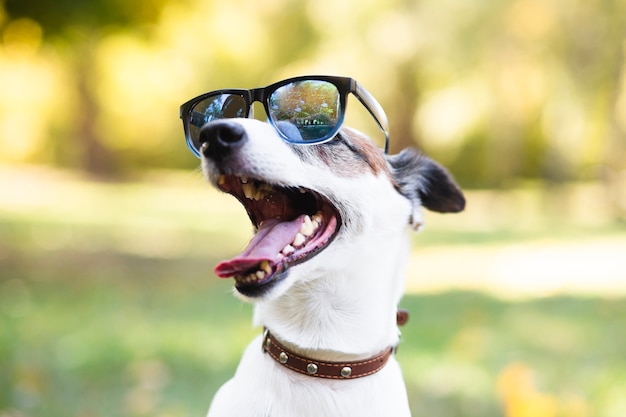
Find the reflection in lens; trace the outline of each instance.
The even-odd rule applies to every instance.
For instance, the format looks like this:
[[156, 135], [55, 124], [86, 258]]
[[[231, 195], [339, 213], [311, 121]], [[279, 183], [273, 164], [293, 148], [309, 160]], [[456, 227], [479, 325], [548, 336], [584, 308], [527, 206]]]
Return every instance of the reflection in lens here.
[[301, 135], [299, 130], [296, 125], [291, 123], [287, 121], [280, 121], [275, 123], [275, 127], [293, 142], [303, 142], [304, 140]]
[[271, 119], [276, 127], [285, 137], [294, 142], [318, 141], [334, 134], [340, 118], [340, 104], [339, 93], [336, 86], [326, 81], [306, 80], [291, 83], [277, 89], [269, 98], [268, 105]]
[[196, 149], [200, 149], [198, 140], [201, 128], [206, 124], [214, 120], [228, 118], [247, 117], [247, 107], [245, 98], [241, 96], [233, 94], [218, 94], [220, 95], [211, 96], [199, 102], [191, 108], [189, 129], [191, 138]]

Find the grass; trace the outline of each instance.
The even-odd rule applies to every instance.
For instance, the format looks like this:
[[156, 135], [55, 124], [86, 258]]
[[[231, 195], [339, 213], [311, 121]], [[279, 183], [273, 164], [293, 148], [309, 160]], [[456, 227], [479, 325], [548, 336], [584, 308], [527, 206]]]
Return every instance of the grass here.
[[[56, 253], [46, 257], [28, 258], [12, 264], [12, 276], [26, 272], [27, 278], [4, 280], [0, 285], [1, 325], [0, 342], [0, 415], [10, 415], [9, 409], [27, 416], [187, 416], [204, 414], [214, 392], [233, 372], [244, 347], [259, 330], [250, 328], [250, 308], [229, 296], [228, 284], [208, 279], [201, 271], [202, 262], [182, 267], [177, 260], [159, 261], [109, 254], [97, 260], [79, 253]], [[502, 416], [498, 381], [508, 367], [520, 363], [537, 376], [531, 391], [551, 398], [564, 416], [612, 416], [623, 408], [622, 395], [626, 393], [626, 333], [626, 303], [624, 299], [558, 297], [509, 303], [479, 293], [449, 292], [435, 295], [408, 295], [401, 305], [411, 311], [411, 320], [403, 330], [403, 341], [398, 356], [404, 370], [414, 415], [465, 416]], [[590, 411], [586, 414], [577, 414], [567, 408], [572, 401], [584, 404]], [[510, 389], [525, 382], [512, 380]]]
[[[215, 279], [210, 270], [218, 260], [237, 251], [248, 237], [249, 227], [237, 204], [205, 190], [196, 177], [168, 177], [139, 184], [94, 184], [74, 178], [36, 175], [31, 171], [3, 183], [0, 193], [0, 417], [34, 416], [63, 417], [203, 416], [217, 388], [232, 375], [244, 347], [260, 330], [251, 327], [251, 308], [230, 295], [230, 282]], [[482, 292], [448, 291], [430, 294], [414, 293], [406, 295], [401, 305], [412, 312], [398, 355], [403, 368], [414, 415], [506, 417], [622, 417], [626, 412], [626, 299], [618, 293], [607, 296], [557, 294], [551, 297], [505, 300]], [[460, 248], [469, 245], [485, 248], [513, 242], [531, 242], [549, 237], [538, 228], [494, 227], [460, 225], [456, 219], [444, 219], [416, 238], [424, 249], [443, 247]], [[563, 240], [624, 236], [620, 225], [556, 226], [548, 231], [550, 239]]]

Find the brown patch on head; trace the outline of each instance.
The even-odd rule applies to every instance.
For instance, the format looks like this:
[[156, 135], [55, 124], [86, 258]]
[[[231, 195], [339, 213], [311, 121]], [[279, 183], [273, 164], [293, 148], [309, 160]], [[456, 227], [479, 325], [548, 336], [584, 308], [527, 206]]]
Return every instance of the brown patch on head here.
[[341, 141], [337, 146], [329, 146], [326, 144], [316, 147], [316, 153], [320, 160], [334, 172], [345, 177], [355, 177], [363, 173], [364, 170], [370, 170], [375, 176], [385, 172], [391, 178], [390, 171], [382, 150], [375, 145], [369, 138], [362, 133], [348, 127], [344, 127], [340, 133], [341, 137], [337, 139]]

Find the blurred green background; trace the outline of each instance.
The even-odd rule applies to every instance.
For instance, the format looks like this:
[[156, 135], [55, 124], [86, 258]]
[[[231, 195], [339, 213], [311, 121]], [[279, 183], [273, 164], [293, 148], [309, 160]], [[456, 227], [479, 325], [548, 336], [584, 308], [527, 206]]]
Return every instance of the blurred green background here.
[[[391, 121], [391, 151], [415, 145], [448, 167], [468, 194], [468, 209], [453, 216], [427, 215], [426, 231], [415, 236], [403, 307], [412, 311], [398, 356], [403, 367], [414, 415], [532, 417], [622, 417], [626, 415], [626, 19], [626, 4], [620, 0], [306, 0], [155, 1], [89, 0], [0, 0], [0, 417], [49, 416], [204, 416], [214, 392], [233, 372], [244, 347], [260, 330], [250, 326], [251, 308], [230, 295], [231, 284], [212, 275], [214, 263], [239, 251], [250, 236], [249, 221], [234, 199], [218, 194], [204, 183], [195, 158], [186, 150], [177, 107], [189, 98], [212, 89], [257, 87], [291, 76], [314, 73], [354, 76], [381, 102]], [[349, 103], [349, 124], [376, 136], [376, 128], [354, 100]]]

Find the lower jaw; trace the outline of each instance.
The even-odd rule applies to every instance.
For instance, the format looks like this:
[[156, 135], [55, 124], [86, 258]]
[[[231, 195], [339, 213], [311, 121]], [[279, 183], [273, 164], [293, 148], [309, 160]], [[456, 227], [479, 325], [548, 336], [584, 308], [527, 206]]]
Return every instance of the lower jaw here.
[[266, 282], [262, 284], [252, 284], [236, 283], [235, 288], [239, 293], [247, 297], [252, 298], [257, 298], [261, 297], [265, 295], [269, 292], [281, 281], [287, 276], [288, 272], [287, 269], [283, 271], [274, 273], [271, 278]]

